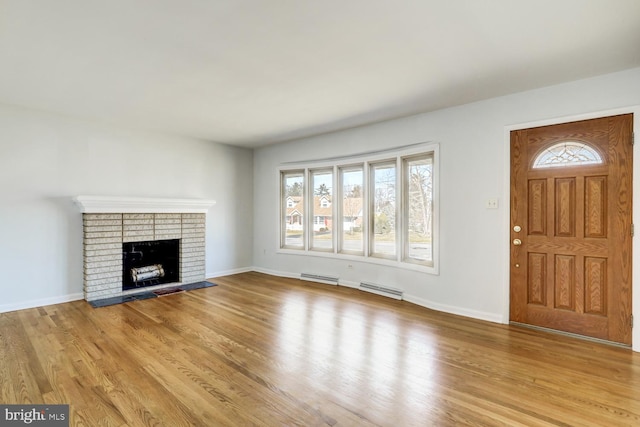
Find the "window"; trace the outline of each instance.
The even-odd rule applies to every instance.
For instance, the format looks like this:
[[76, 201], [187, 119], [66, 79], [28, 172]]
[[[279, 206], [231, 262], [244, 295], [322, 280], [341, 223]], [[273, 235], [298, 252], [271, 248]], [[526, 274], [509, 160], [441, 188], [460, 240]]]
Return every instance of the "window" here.
[[370, 252], [372, 256], [395, 259], [396, 251], [396, 165], [395, 161], [370, 164], [371, 179], [371, 192], [370, 196], [371, 204], [368, 210], [371, 212], [370, 221], [370, 229], [374, 231], [370, 235], [371, 248]]
[[312, 237], [310, 248], [313, 250], [332, 251], [333, 247], [333, 236], [332, 232], [333, 226], [333, 213], [329, 201], [331, 200], [333, 189], [333, 169], [325, 169], [321, 170], [314, 170], [310, 172], [311, 182], [313, 194], [313, 199], [312, 214], [314, 218], [311, 237]]
[[281, 174], [281, 188], [283, 204], [281, 210], [281, 247], [293, 249], [304, 249], [304, 237], [305, 233], [304, 220], [304, 171], [288, 171]]
[[433, 223], [433, 159], [431, 155], [421, 155], [403, 158], [403, 220], [405, 225], [403, 237], [404, 241], [403, 261], [417, 264], [432, 265], [433, 261], [432, 244], [431, 246]]
[[341, 253], [363, 255], [364, 251], [363, 228], [364, 201], [363, 194], [364, 183], [363, 178], [363, 169], [362, 165], [345, 167], [339, 169], [339, 174], [341, 197], [342, 202], [339, 211], [340, 220], [339, 222], [340, 232], [339, 245]]
[[409, 148], [331, 160], [312, 162], [292, 168], [282, 167], [280, 172], [281, 186], [281, 251], [293, 250], [308, 255], [353, 259], [357, 258], [367, 262], [396, 266], [438, 274], [437, 251], [438, 245], [437, 172], [438, 146], [434, 144], [420, 144]]
[[540, 168], [572, 166], [578, 166], [594, 164], [603, 164], [602, 156], [593, 148], [584, 143], [578, 142], [567, 141], [555, 144], [543, 150], [535, 159], [533, 165], [533, 169]]

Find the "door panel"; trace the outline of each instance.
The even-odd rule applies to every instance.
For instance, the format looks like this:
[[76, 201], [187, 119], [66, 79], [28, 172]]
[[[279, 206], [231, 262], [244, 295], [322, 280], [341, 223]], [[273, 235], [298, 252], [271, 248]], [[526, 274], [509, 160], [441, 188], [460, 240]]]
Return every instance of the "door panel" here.
[[511, 133], [511, 295], [510, 315], [511, 321], [545, 327], [631, 345], [631, 218], [632, 148], [631, 141], [633, 116], [630, 114], [515, 131]]
[[608, 220], [607, 215], [607, 196], [606, 192], [607, 186], [607, 181], [606, 176], [592, 176], [585, 178], [585, 238], [606, 238], [606, 233]]
[[538, 235], [543, 236], [547, 234], [546, 225], [546, 215], [547, 211], [546, 204], [547, 197], [546, 180], [529, 180], [529, 231], [530, 235]]
[[547, 285], [546, 284], [546, 254], [540, 253], [528, 253], [529, 261], [528, 302], [531, 304], [545, 305], [545, 301], [547, 301], [546, 294]]
[[575, 225], [576, 217], [575, 213], [576, 197], [576, 177], [569, 178], [559, 178], [555, 180], [555, 214], [556, 236], [561, 237], [575, 237]]
[[585, 257], [585, 313], [597, 315], [606, 316], [606, 302], [605, 298], [607, 293], [607, 261], [605, 258], [589, 257]]

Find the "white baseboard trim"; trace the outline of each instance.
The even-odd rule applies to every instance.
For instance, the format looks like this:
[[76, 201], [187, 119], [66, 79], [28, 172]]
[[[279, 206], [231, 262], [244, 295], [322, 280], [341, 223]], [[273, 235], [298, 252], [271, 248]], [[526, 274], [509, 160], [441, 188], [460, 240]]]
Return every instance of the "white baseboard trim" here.
[[482, 320], [494, 323], [503, 323], [502, 315], [474, 310], [432, 302], [415, 296], [405, 294], [402, 298], [406, 301], [430, 309], [451, 314]]
[[352, 288], [356, 288], [355, 289], [359, 288], [359, 282], [356, 282], [344, 280], [339, 280], [339, 281], [338, 285], [341, 286]]
[[0, 313], [4, 313], [26, 309], [34, 308], [51, 305], [65, 303], [84, 299], [84, 293], [75, 293], [66, 295], [55, 297], [26, 301], [14, 304], [0, 305]]
[[252, 270], [253, 271], [261, 273], [279, 277], [282, 277], [298, 279], [300, 278], [300, 274], [268, 269], [260, 267], [253, 267]]
[[244, 268], [240, 268], [234, 269], [221, 271], [210, 273], [207, 272], [206, 275], [207, 278], [212, 278], [230, 275], [243, 273], [255, 271], [253, 267], [242, 267]]

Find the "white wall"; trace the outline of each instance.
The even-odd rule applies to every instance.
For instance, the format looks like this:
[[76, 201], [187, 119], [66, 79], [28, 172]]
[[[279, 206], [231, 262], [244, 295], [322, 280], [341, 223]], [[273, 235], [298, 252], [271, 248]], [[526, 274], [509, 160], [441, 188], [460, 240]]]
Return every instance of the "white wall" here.
[[[640, 68], [627, 71], [517, 94], [368, 126], [267, 147], [257, 150], [254, 156], [254, 206], [255, 212], [254, 265], [257, 269], [283, 274], [297, 274], [304, 272], [338, 275], [345, 282], [372, 281], [404, 289], [408, 300], [436, 309], [499, 322], [508, 322], [509, 191], [508, 130], [516, 125], [640, 105]], [[440, 276], [364, 263], [276, 253], [278, 245], [278, 179], [277, 166], [284, 163], [354, 154], [427, 141], [438, 142], [440, 146]], [[640, 211], [640, 174], [635, 171], [635, 212]], [[486, 199], [499, 197], [500, 209], [490, 210], [485, 208]], [[640, 315], [640, 300], [635, 300], [634, 312]], [[640, 294], [638, 280], [634, 280], [635, 295]], [[634, 343], [640, 344], [640, 336], [634, 336]], [[634, 271], [639, 271], [640, 263], [635, 262]], [[355, 264], [353, 269], [347, 269], [347, 264]]]
[[83, 283], [82, 242], [82, 217], [71, 198], [78, 195], [97, 195], [212, 199], [218, 202], [208, 211], [206, 237], [206, 277], [247, 268], [252, 265], [253, 185], [252, 172], [253, 152], [249, 150], [187, 138], [133, 131], [31, 110], [0, 105], [0, 312], [81, 298]]

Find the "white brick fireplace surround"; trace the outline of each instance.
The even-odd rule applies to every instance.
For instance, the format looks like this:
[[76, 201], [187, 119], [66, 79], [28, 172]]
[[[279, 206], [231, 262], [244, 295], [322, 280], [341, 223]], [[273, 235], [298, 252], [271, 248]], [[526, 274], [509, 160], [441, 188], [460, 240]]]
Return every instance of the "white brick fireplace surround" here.
[[178, 282], [143, 288], [149, 290], [205, 281], [205, 234], [206, 212], [216, 202], [212, 200], [140, 198], [93, 196], [79, 196], [73, 199], [83, 214], [84, 294], [85, 300], [89, 301], [120, 296], [140, 292], [140, 288], [123, 291], [123, 243], [142, 241], [152, 241], [172, 239], [179, 239], [179, 264], [180, 278]]

